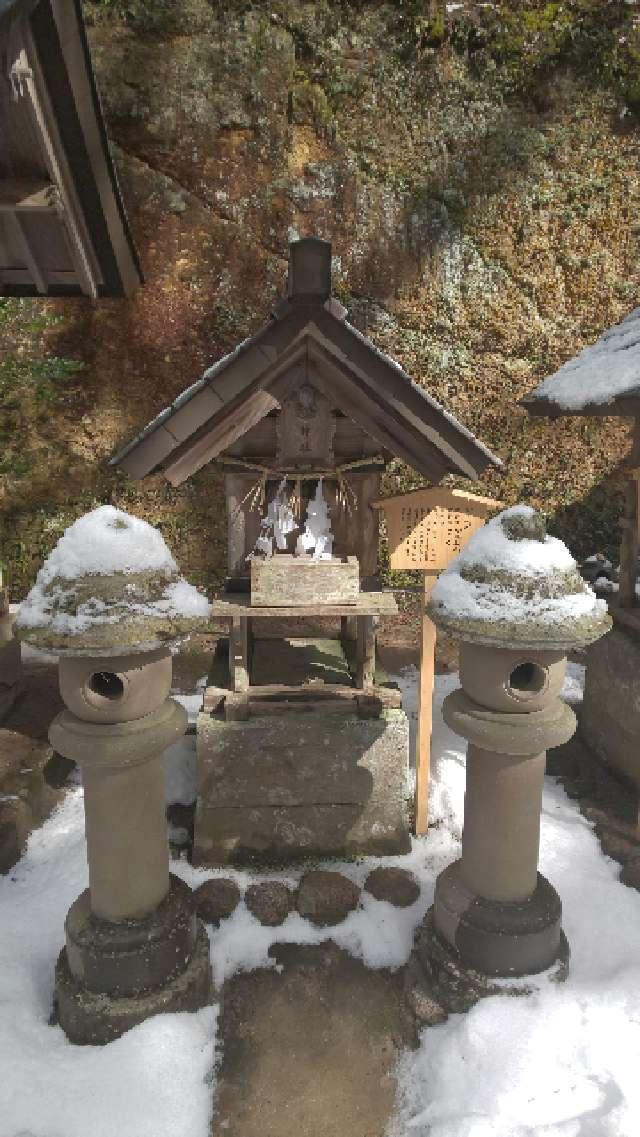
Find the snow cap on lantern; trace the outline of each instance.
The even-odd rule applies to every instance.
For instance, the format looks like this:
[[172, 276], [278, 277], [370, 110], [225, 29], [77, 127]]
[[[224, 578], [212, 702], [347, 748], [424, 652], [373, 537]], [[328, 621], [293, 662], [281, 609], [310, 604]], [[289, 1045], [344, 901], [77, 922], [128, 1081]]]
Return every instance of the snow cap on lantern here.
[[605, 601], [598, 599], [581, 576], [576, 564], [564, 542], [547, 534], [544, 518], [527, 505], [516, 505], [500, 513], [474, 534], [460, 554], [441, 575], [432, 593], [428, 611], [435, 623], [450, 634], [467, 642], [516, 648], [525, 647], [564, 650], [596, 640], [610, 628], [611, 622]]
[[110, 505], [103, 505], [84, 515], [66, 530], [38, 573], [35, 584], [20, 608], [17, 623], [18, 636], [40, 647], [61, 653], [84, 654], [152, 649], [177, 640], [200, 626], [208, 619], [211, 609], [209, 601], [179, 574], [178, 566], [159, 531], [146, 522]]

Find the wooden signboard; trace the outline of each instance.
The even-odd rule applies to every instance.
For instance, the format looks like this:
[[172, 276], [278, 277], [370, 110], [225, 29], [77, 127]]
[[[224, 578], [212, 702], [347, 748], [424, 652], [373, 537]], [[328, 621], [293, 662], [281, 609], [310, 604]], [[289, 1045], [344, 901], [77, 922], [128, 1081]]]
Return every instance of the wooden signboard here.
[[376, 501], [371, 505], [384, 511], [392, 570], [418, 570], [424, 572], [424, 584], [418, 724], [416, 751], [415, 827], [416, 835], [426, 834], [428, 826], [428, 798], [430, 763], [430, 744], [432, 729], [432, 709], [435, 663], [436, 628], [426, 613], [426, 606], [439, 573], [457, 556], [469, 539], [484, 523], [488, 514], [502, 507], [501, 502], [455, 489], [433, 487], [416, 490]]
[[375, 502], [373, 506], [384, 508], [390, 555], [390, 569], [395, 570], [417, 570], [436, 573], [444, 569], [461, 550], [473, 533], [483, 525], [489, 511], [501, 505], [492, 499], [466, 493], [457, 489], [430, 488], [416, 490]]

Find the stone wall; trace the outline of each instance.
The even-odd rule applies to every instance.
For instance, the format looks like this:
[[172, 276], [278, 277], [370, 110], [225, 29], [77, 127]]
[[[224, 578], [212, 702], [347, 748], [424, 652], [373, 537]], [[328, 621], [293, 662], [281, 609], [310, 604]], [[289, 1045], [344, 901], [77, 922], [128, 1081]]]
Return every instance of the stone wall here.
[[[475, 488], [510, 503], [521, 499], [550, 512], [558, 531], [578, 554], [616, 550], [617, 484], [602, 479], [616, 470], [626, 444], [626, 426], [617, 422], [531, 421], [515, 405], [539, 380], [634, 307], [638, 293], [639, 148], [635, 82], [639, 34], [632, 5], [583, 1], [456, 5], [446, 19], [412, 0], [397, 4], [284, 1], [210, 4], [206, 0], [104, 0], [84, 5], [97, 78], [146, 285], [131, 301], [8, 302], [0, 314], [0, 546], [14, 596], [22, 595], [65, 526], [99, 501], [111, 501], [160, 525], [191, 579], [214, 585], [224, 574], [225, 536], [219, 472], [212, 467], [176, 491], [158, 477], [134, 484], [106, 467], [108, 455], [230, 347], [261, 324], [283, 283], [288, 239], [314, 232], [333, 241], [335, 289], [355, 323], [507, 461], [504, 478], [490, 474]], [[397, 464], [387, 486], [407, 487], [416, 477]], [[61, 361], [42, 379], [43, 356]]]

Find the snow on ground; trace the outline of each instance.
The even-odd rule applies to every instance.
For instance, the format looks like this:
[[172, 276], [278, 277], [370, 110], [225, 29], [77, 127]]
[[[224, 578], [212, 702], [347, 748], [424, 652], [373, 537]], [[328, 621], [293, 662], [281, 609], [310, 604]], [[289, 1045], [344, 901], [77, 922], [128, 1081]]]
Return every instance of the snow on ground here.
[[197, 716], [202, 706], [204, 694], [208, 681], [207, 674], [197, 680], [194, 692], [185, 694], [173, 689], [171, 692], [172, 697], [184, 707], [188, 714], [188, 723], [193, 726], [196, 722]]
[[[533, 994], [523, 998], [493, 997], [421, 1034], [420, 1048], [399, 1059], [397, 1113], [389, 1127], [389, 1137], [636, 1137], [640, 1112], [640, 1084], [636, 1071], [640, 1042], [640, 895], [617, 882], [618, 866], [602, 854], [591, 828], [560, 787], [548, 778], [543, 803], [541, 869], [559, 889], [564, 902], [564, 925], [572, 947], [571, 974], [566, 984], [554, 984], [546, 974], [536, 979]], [[186, 1015], [158, 1015], [104, 1048], [70, 1046], [59, 1028], [48, 1025], [55, 958], [62, 945], [65, 910], [87, 883], [81, 789], [73, 789], [51, 819], [31, 837], [26, 855], [10, 876], [0, 878], [0, 1070], [0, 1137], [193, 1137], [207, 1137], [215, 1080], [213, 1070], [217, 1007]], [[218, 984], [238, 970], [274, 965], [267, 952], [275, 940], [315, 943], [329, 937], [371, 967], [399, 967], [408, 957], [415, 927], [432, 901], [435, 877], [459, 852], [464, 800], [464, 744], [442, 723], [441, 701], [457, 684], [456, 674], [436, 677], [431, 815], [434, 826], [427, 839], [415, 840], [409, 856], [381, 859], [410, 868], [422, 884], [416, 904], [402, 911], [364, 894], [362, 906], [337, 928], [316, 930], [292, 913], [279, 929], [262, 928], [242, 904], [212, 935], [212, 967]], [[193, 738], [168, 752], [167, 762], [174, 765], [167, 797], [186, 801], [193, 792]], [[243, 889], [258, 876], [236, 870], [198, 871], [179, 859], [172, 870], [193, 885], [215, 875], [233, 876]], [[399, 678], [408, 712], [415, 719], [418, 671], [408, 667]], [[378, 860], [332, 865], [360, 883]], [[564, 696], [576, 702], [584, 673], [579, 665], [572, 665]], [[297, 873], [267, 874], [294, 882]]]
[[0, 1089], [0, 1137], [147, 1137], [207, 1137], [212, 1088], [208, 1082], [213, 1062], [216, 1008], [207, 1008], [194, 1015], [165, 1015], [146, 1022], [104, 1048], [71, 1046], [60, 1028], [49, 1026], [54, 963], [63, 942], [64, 914], [71, 903], [87, 884], [81, 789], [72, 790], [54, 816], [30, 838], [27, 853], [9, 876], [0, 877]]
[[[422, 1031], [419, 1051], [405, 1053], [398, 1066], [398, 1111], [389, 1128], [387, 1137], [637, 1137], [640, 1124], [640, 1083], [637, 1076], [637, 1056], [640, 1052], [640, 895], [618, 882], [619, 865], [603, 854], [591, 827], [554, 779], [545, 779], [539, 869], [555, 884], [563, 900], [563, 926], [571, 946], [571, 966], [568, 981], [558, 984], [545, 975], [536, 978], [531, 996], [516, 998], [498, 996], [483, 1000], [466, 1015], [452, 1015], [445, 1024]], [[434, 708], [438, 770], [431, 800], [431, 817], [440, 821], [450, 838], [450, 855], [458, 855], [454, 833], [461, 828], [464, 785], [463, 761], [456, 736], [449, 732]], [[564, 694], [574, 703], [585, 669], [571, 663]], [[441, 707], [441, 690], [435, 698]]]

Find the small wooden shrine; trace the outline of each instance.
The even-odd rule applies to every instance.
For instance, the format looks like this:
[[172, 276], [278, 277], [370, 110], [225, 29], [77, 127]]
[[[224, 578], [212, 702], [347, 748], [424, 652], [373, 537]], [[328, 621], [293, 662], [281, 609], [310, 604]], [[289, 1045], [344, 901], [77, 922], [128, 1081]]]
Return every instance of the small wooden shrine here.
[[531, 415], [552, 418], [568, 415], [576, 416], [623, 417], [630, 420], [630, 447], [623, 464], [627, 474], [623, 512], [619, 520], [621, 532], [619, 580], [619, 592], [611, 594], [610, 611], [614, 624], [613, 631], [589, 647], [584, 697], [578, 726], [589, 746], [606, 762], [632, 778], [640, 789], [640, 309], [636, 309], [622, 323], [607, 330], [596, 343], [588, 347], [540, 384], [522, 403]]
[[112, 161], [86, 37], [80, 0], [0, 0], [0, 295], [118, 297], [132, 294], [142, 278]]
[[291, 245], [287, 294], [264, 327], [217, 363], [111, 460], [136, 478], [160, 471], [175, 485], [214, 460], [224, 469], [228, 523], [228, 582], [223, 596], [214, 603], [214, 616], [228, 621], [230, 637], [219, 645], [198, 724], [199, 793], [193, 858], [202, 863], [366, 852], [393, 853], [408, 848], [406, 797], [408, 730], [398, 690], [385, 678], [376, 661], [375, 628], [378, 619], [398, 612], [393, 595], [376, 587], [379, 532], [376, 508], [381, 475], [391, 458], [400, 457], [432, 483], [451, 471], [474, 479], [498, 459], [383, 353], [346, 321], [346, 310], [331, 295], [331, 247], [320, 239], [306, 238]]

